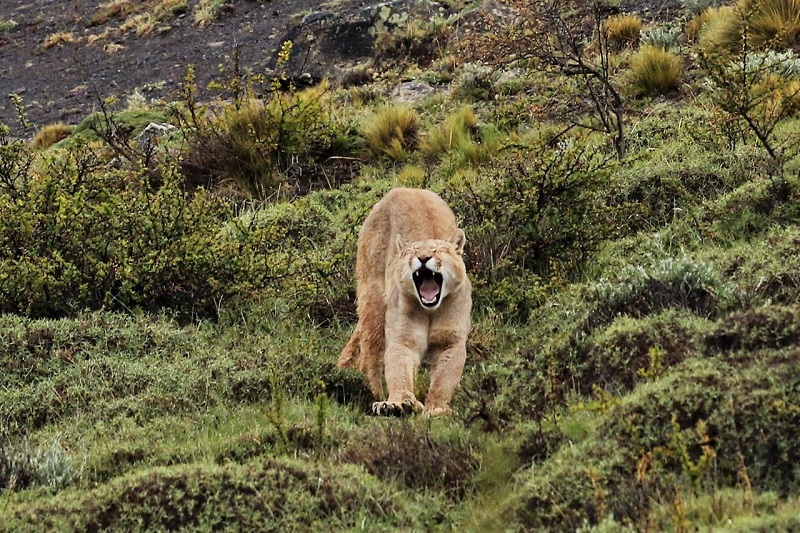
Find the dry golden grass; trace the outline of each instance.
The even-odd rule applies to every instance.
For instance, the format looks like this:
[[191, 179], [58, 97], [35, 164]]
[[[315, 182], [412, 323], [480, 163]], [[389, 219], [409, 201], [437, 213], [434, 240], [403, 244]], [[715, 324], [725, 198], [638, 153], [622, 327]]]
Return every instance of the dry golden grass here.
[[724, 8], [712, 7], [702, 12], [687, 22], [684, 31], [688, 41], [692, 43], [696, 42], [700, 35], [701, 31], [708, 22], [716, 17], [719, 10]]
[[40, 151], [44, 150], [52, 146], [58, 142], [66, 138], [71, 134], [73, 127], [61, 122], [47, 125], [38, 130], [31, 142], [31, 147], [33, 150]]
[[75, 43], [81, 41], [72, 32], [62, 31], [50, 35], [41, 43], [41, 48], [48, 49], [58, 45]]
[[625, 14], [610, 17], [603, 22], [603, 30], [611, 45], [619, 48], [636, 45], [638, 43], [643, 23], [639, 16], [634, 14]]
[[115, 18], [124, 18], [135, 12], [137, 7], [132, 0], [113, 0], [109, 2], [101, 4], [89, 20], [89, 26], [96, 26], [104, 24]]
[[700, 24], [698, 44], [705, 53], [731, 54], [740, 49], [746, 33], [749, 47], [760, 49], [768, 48], [785, 49], [795, 44], [800, 34], [800, 0], [740, 0], [737, 4], [707, 11], [702, 15], [706, 18], [705, 23]]
[[160, 28], [169, 29], [164, 23], [178, 15], [184, 13], [188, 10], [187, 0], [149, 0], [139, 3], [135, 3], [130, 0], [115, 0], [101, 5], [89, 20], [90, 27], [105, 24], [112, 20], [121, 20], [118, 30], [124, 32], [132, 32], [138, 35], [144, 35]]

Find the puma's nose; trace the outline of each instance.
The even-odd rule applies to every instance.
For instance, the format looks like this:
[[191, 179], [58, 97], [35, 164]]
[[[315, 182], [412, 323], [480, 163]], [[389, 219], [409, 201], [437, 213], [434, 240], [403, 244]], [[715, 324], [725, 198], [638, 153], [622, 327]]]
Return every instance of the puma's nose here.
[[418, 260], [420, 261], [422, 265], [424, 265], [428, 262], [427, 261], [431, 259], [431, 256], [418, 256]]

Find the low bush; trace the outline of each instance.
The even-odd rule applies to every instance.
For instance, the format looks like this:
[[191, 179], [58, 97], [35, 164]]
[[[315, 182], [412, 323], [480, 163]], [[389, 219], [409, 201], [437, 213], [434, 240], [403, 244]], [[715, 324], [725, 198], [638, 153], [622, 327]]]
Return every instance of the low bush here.
[[678, 46], [682, 31], [679, 26], [660, 26], [645, 31], [641, 36], [642, 45], [656, 47], [665, 50], [670, 50]]
[[503, 161], [494, 168], [479, 174], [464, 174], [453, 180], [444, 195], [467, 231], [466, 259], [476, 287], [476, 303], [478, 307], [493, 306], [510, 317], [525, 319], [532, 308], [540, 302], [546, 287], [560, 284], [577, 276], [588, 263], [599, 246], [615, 233], [614, 208], [607, 208], [594, 200], [610, 179], [609, 162], [600, 151], [580, 139], [569, 139], [554, 146], [532, 140], [530, 147], [501, 149], [498, 159]]
[[398, 424], [394, 422], [377, 426], [357, 440], [348, 445], [342, 453], [343, 462], [361, 465], [370, 473], [385, 481], [399, 482], [413, 490], [441, 491], [456, 499], [463, 497], [468, 491], [472, 482], [472, 476], [478, 468], [478, 462], [472, 451], [470, 443], [457, 438], [449, 439], [443, 438], [430, 427], [409, 421]]
[[49, 529], [54, 530], [151, 529], [196, 529], [209, 530], [228, 527], [232, 524], [251, 530], [322, 529], [356, 528], [365, 520], [386, 528], [422, 528], [432, 517], [418, 514], [419, 509], [408, 496], [392, 492], [359, 469], [351, 466], [327, 468], [314, 466], [302, 461], [271, 459], [242, 465], [184, 465], [151, 469], [118, 478], [96, 489], [65, 492], [60, 498], [29, 506], [5, 509], [5, 527], [15, 530]]
[[349, 175], [350, 166], [333, 156], [348, 155], [352, 141], [346, 125], [339, 122], [330, 110], [332, 104], [327, 83], [323, 83], [315, 87], [301, 91], [271, 92], [266, 100], [252, 98], [245, 92], [231, 103], [224, 104], [212, 118], [204, 119], [197, 115], [202, 111], [193, 108], [191, 102], [184, 117], [189, 146], [180, 166], [188, 184], [193, 187], [221, 188], [243, 196], [259, 199], [270, 199], [289, 191], [305, 193], [311, 188], [340, 185]]
[[422, 68], [427, 67], [442, 55], [447, 46], [452, 30], [452, 25], [446, 20], [435, 18], [429, 21], [413, 20], [396, 30], [379, 33], [374, 45], [374, 62], [382, 68], [391, 68], [406, 64], [413, 63]]
[[23, 442], [15, 445], [4, 441], [0, 435], [0, 494], [7, 490], [16, 491], [38, 486], [45, 487], [56, 490], [67, 486], [82, 477], [82, 467], [79, 461], [67, 452], [62, 446], [58, 438], [54, 439], [49, 445], [34, 447], [28, 442]]
[[619, 272], [615, 276], [601, 279], [595, 285], [598, 319], [611, 317], [621, 314], [636, 317], [643, 317], [668, 308], [687, 309], [702, 317], [716, 316], [735, 305], [741, 297], [740, 292], [711, 263], [695, 260], [688, 257], [671, 257], [655, 260], [649, 265], [631, 265]]
[[538, 464], [519, 475], [521, 486], [515, 503], [517, 518], [524, 528], [543, 529], [596, 525], [610, 515], [619, 523], [633, 524], [638, 530], [649, 523], [653, 505], [678, 493], [700, 494], [707, 490], [732, 489], [761, 492], [795, 493], [799, 481], [792, 465], [800, 454], [796, 416], [797, 388], [793, 386], [798, 360], [792, 355], [770, 350], [759, 350], [756, 354], [749, 352], [728, 353], [715, 359], [692, 358], [672, 368], [660, 378], [639, 386], [628, 396], [607, 403], [596, 429], [577, 443], [564, 446], [543, 464]]
[[261, 252], [268, 247], [269, 232], [238, 224], [236, 233], [223, 231], [223, 225], [231, 216], [230, 207], [221, 199], [200, 191], [186, 193], [182, 179], [170, 168], [162, 168], [159, 185], [152, 182], [147, 172], [113, 171], [101, 167], [93, 153], [86, 150], [50, 154], [33, 169], [24, 150], [7, 144], [0, 153], [8, 172], [0, 186], [0, 265], [0, 311], [39, 317], [67, 316], [84, 309], [172, 309], [185, 319], [216, 315], [221, 301], [250, 296], [269, 281], [286, 274], [285, 269]]

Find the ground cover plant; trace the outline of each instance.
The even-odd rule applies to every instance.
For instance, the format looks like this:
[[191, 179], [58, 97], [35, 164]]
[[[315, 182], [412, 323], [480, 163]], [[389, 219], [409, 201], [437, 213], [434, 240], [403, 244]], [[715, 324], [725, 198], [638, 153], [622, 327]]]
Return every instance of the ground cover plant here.
[[[666, 20], [642, 3], [622, 13], [617, 3], [505, 1], [503, 13], [464, 5], [464, 25], [454, 32], [421, 21], [384, 38], [370, 77], [354, 87], [328, 82], [300, 88], [289, 71], [271, 80], [233, 64], [222, 69], [207, 101], [199, 97], [194, 68], [187, 66], [182, 92], [168, 103], [125, 94], [75, 125], [55, 124], [25, 138], [0, 133], [0, 531], [164, 530], [169, 529], [558, 531], [796, 531], [800, 526], [800, 186], [797, 142], [796, 5], [790, 2], [686, 2]], [[371, 395], [363, 375], [334, 366], [355, 322], [355, 244], [361, 222], [382, 194], [399, 185], [432, 188], [450, 203], [467, 235], [465, 258], [474, 286], [474, 311], [467, 365], [449, 419], [371, 417]], [[145, 8], [181, 9], [178, 2], [110, 2], [97, 8], [97, 25], [119, 24]], [[437, 80], [435, 93], [417, 102], [392, 102], [395, 83], [414, 77]], [[195, 24], [225, 24], [225, 2], [187, 3]], [[543, 43], [540, 21], [518, 16], [536, 8], [558, 26]], [[647, 65], [648, 57], [662, 58], [678, 77], [662, 85], [660, 67]], [[151, 120], [167, 124], [158, 136], [140, 136]], [[429, 379], [424, 364], [415, 392], [424, 399]], [[421, 32], [430, 38], [420, 53], [409, 39]]]

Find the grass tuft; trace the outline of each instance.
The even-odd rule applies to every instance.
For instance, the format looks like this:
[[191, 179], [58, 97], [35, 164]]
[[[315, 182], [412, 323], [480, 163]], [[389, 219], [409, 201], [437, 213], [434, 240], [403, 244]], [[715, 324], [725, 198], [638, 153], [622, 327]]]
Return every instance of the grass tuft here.
[[683, 75], [683, 64], [681, 58], [661, 47], [649, 46], [643, 46], [631, 61], [631, 89], [634, 94], [650, 96], [667, 94], [679, 88]]
[[624, 14], [610, 17], [603, 22], [603, 30], [611, 45], [618, 48], [628, 47], [632, 47], [638, 44], [643, 23], [640, 17], [634, 14]]
[[11, 19], [0, 18], [0, 34], [10, 32], [18, 26], [18, 23]]
[[72, 133], [73, 127], [60, 122], [44, 126], [38, 130], [31, 142], [31, 148], [36, 151], [42, 151], [68, 137]]
[[418, 113], [408, 105], [389, 105], [378, 110], [375, 114], [368, 118], [361, 131], [369, 147], [374, 155], [381, 157], [387, 157], [392, 160], [400, 160], [407, 156], [409, 152], [417, 147], [420, 133], [420, 122]]
[[442, 124], [428, 132], [423, 144], [423, 149], [428, 155], [437, 156], [455, 149], [464, 148], [470, 143], [474, 142], [473, 138], [478, 131], [478, 118], [470, 107], [464, 106], [446, 118]]
[[748, 46], [758, 49], [772, 48], [782, 50], [794, 45], [800, 33], [800, 0], [741, 0], [733, 5], [709, 10], [700, 16], [707, 20], [700, 31], [699, 46], [706, 53], [732, 54], [740, 51], [745, 34], [748, 40]]
[[123, 19], [135, 12], [136, 6], [132, 0], [112, 0], [112, 1], [101, 4], [94, 13], [90, 16], [88, 24], [91, 27], [103, 25], [113, 19]]

